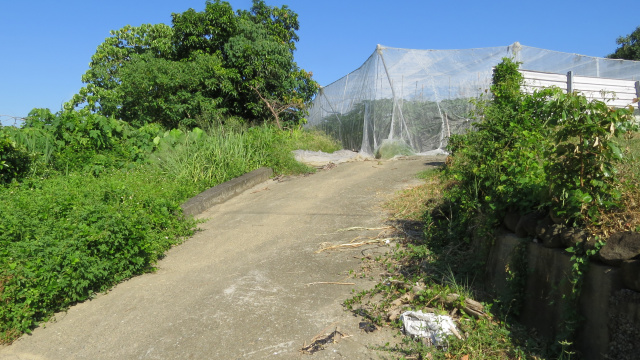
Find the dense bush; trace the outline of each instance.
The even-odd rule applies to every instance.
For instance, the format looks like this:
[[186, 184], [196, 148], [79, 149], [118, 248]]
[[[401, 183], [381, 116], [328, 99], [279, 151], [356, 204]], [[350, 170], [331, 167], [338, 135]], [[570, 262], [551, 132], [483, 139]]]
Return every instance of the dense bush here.
[[8, 135], [0, 133], [0, 184], [11, 182], [12, 180], [21, 178], [27, 171], [29, 169], [30, 161], [31, 160], [26, 152], [18, 147], [17, 145]]
[[[602, 101], [589, 101], [580, 94], [566, 94], [556, 88], [540, 90], [531, 95], [520, 92], [522, 78], [517, 70], [518, 64], [506, 58], [494, 71], [493, 99], [478, 100], [476, 116], [482, 120], [476, 124], [476, 131], [451, 137], [448, 148], [451, 153], [446, 173], [454, 181], [448, 192], [449, 202], [465, 222], [471, 218], [482, 218], [481, 222], [491, 227], [501, 220], [506, 212], [513, 211], [524, 213], [537, 210], [550, 211], [570, 225], [582, 225], [598, 221], [601, 212], [618, 205], [619, 195], [612, 186], [617, 183], [615, 164], [622, 159], [622, 154], [613, 139], [633, 128], [630, 109], [611, 109]], [[461, 224], [460, 229], [469, 228]]]
[[0, 189], [0, 339], [9, 340], [58, 310], [89, 297], [96, 291], [101, 291], [122, 280], [145, 271], [171, 245], [191, 234], [193, 223], [180, 217], [179, 203], [189, 194], [186, 184], [169, 181], [146, 165], [132, 170], [114, 170], [100, 177], [89, 176], [78, 173], [52, 176], [45, 180], [34, 178]]

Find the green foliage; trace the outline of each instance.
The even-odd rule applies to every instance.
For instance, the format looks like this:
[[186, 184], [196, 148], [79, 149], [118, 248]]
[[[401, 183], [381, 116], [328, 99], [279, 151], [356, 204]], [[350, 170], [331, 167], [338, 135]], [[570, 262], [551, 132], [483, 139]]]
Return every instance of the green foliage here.
[[[506, 59], [494, 72], [494, 98], [489, 101], [480, 99], [476, 102], [477, 116], [483, 120], [476, 125], [477, 131], [451, 138], [448, 148], [452, 155], [446, 174], [457, 183], [448, 193], [452, 203], [464, 214], [471, 212], [489, 218], [489, 223], [498, 223], [507, 211], [529, 212], [539, 208], [550, 208], [567, 222], [578, 223], [597, 221], [601, 210], [617, 206], [620, 195], [611, 186], [616, 183], [615, 166], [622, 158], [622, 153], [612, 139], [633, 129], [630, 109], [611, 109], [602, 101], [589, 101], [580, 94], [565, 94], [558, 88], [543, 89], [531, 95], [519, 93], [520, 77], [515, 75], [518, 66]], [[508, 71], [515, 76], [507, 76]]]
[[598, 222], [601, 211], [605, 211], [619, 205], [621, 193], [614, 188], [619, 181], [616, 175], [616, 164], [622, 160], [623, 155], [614, 139], [634, 128], [630, 109], [610, 109], [604, 102], [588, 101], [585, 97], [556, 91], [546, 104], [557, 115], [549, 117], [549, 126], [554, 128], [554, 145], [548, 152], [549, 158], [547, 173], [550, 189], [551, 207], [557, 216], [578, 223], [587, 221]]
[[68, 111], [63, 111], [55, 115], [50, 113], [48, 109], [34, 109], [29, 115], [25, 122], [24, 127], [29, 128], [45, 129], [56, 149], [56, 155], [52, 160], [53, 167], [60, 170], [69, 166], [82, 166], [92, 162], [93, 158], [100, 152], [113, 150], [119, 145], [119, 139], [123, 136], [124, 124], [117, 121], [100, 115]]
[[524, 290], [526, 285], [526, 281], [528, 274], [528, 259], [527, 255], [528, 243], [522, 240], [512, 251], [510, 260], [505, 270], [506, 274], [506, 281], [507, 285], [505, 293], [499, 295], [501, 303], [506, 310], [506, 315], [520, 315], [522, 308], [524, 305], [526, 295]]
[[113, 171], [100, 177], [87, 176], [80, 173], [71, 173], [67, 176], [55, 175], [45, 180], [33, 178], [0, 189], [0, 338], [8, 338], [30, 329], [38, 322], [74, 303], [88, 298], [95, 292], [104, 290], [120, 281], [150, 269], [150, 265], [169, 247], [192, 233], [193, 223], [180, 217], [179, 203], [195, 190], [175, 181], [171, 181], [147, 166], [128, 170]]
[[18, 147], [16, 143], [9, 138], [7, 134], [0, 133], [0, 184], [8, 183], [15, 179], [20, 179], [26, 173], [29, 168], [30, 162], [31, 160], [26, 152]]
[[640, 25], [630, 34], [625, 36], [621, 36], [616, 39], [616, 43], [621, 46], [619, 46], [614, 53], [607, 55], [608, 58], [616, 59], [620, 59], [633, 60], [640, 61]]
[[224, 97], [237, 95], [233, 82], [238, 75], [223, 67], [221, 57], [217, 54], [197, 54], [189, 61], [177, 62], [156, 57], [152, 54], [147, 53], [130, 60], [120, 71], [121, 78], [125, 79], [119, 87], [120, 99], [120, 106], [114, 115], [137, 127], [152, 123], [158, 123], [166, 127], [182, 126], [187, 127], [195, 127], [199, 119], [219, 116], [228, 111], [224, 106]]
[[122, 101], [119, 88], [122, 83], [119, 72], [130, 60], [146, 53], [151, 53], [161, 58], [170, 58], [173, 52], [171, 38], [173, 34], [172, 28], [164, 24], [152, 25], [148, 23], [137, 27], [128, 25], [117, 31], [111, 31], [110, 36], [97, 48], [96, 53], [92, 56], [89, 69], [82, 77], [82, 81], [87, 84], [64, 106], [67, 111], [83, 104], [86, 109], [108, 116], [117, 115], [119, 107]]
[[262, 0], [254, 0], [251, 11], [234, 12], [228, 2], [207, 1], [205, 10], [198, 12], [190, 9], [181, 14], [173, 14], [172, 26], [147, 24], [137, 27], [127, 26], [111, 34], [98, 48], [82, 81], [87, 84], [65, 107], [69, 110], [79, 106], [108, 117], [114, 117], [136, 126], [157, 122], [167, 127], [196, 127], [199, 121], [225, 116], [237, 116], [260, 123], [275, 121], [279, 127], [297, 125], [303, 121], [308, 106], [317, 89], [317, 83], [311, 79], [311, 74], [298, 67], [293, 58], [299, 25], [296, 14], [285, 6], [280, 8], [267, 6]]
[[32, 160], [30, 171], [32, 175], [37, 174], [44, 176], [52, 171], [66, 172], [80, 169], [92, 174], [96, 174], [110, 168], [121, 168], [131, 161], [145, 161], [155, 146], [151, 140], [162, 131], [161, 125], [147, 125], [137, 129], [132, 128], [127, 123], [83, 110], [78, 111], [66, 110], [53, 114], [47, 109], [33, 109], [21, 128], [8, 127], [1, 129], [3, 133], [27, 152]]
[[522, 95], [520, 89], [524, 79], [523, 75], [517, 71], [518, 70], [520, 63], [516, 62], [509, 58], [503, 58], [502, 62], [496, 66], [493, 72], [492, 79], [491, 93], [493, 94], [493, 105], [498, 107], [511, 108], [518, 102]]
[[572, 265], [570, 274], [568, 275], [571, 285], [571, 292], [566, 296], [568, 300], [563, 302], [563, 311], [561, 331], [556, 336], [557, 343], [556, 347], [560, 347], [561, 354], [567, 353], [571, 353], [575, 339], [576, 332], [581, 324], [582, 319], [579, 313], [579, 309], [578, 304], [585, 276], [589, 267], [590, 259], [597, 254], [600, 249], [604, 246], [604, 242], [597, 240], [593, 248], [587, 249], [584, 243], [580, 243], [575, 246], [566, 249], [566, 251], [572, 255], [570, 259]]
[[468, 229], [487, 232], [500, 222], [505, 213], [509, 211], [527, 212], [539, 205], [546, 196], [547, 188], [545, 169], [545, 151], [550, 145], [548, 122], [548, 115], [552, 112], [544, 107], [551, 90], [545, 90], [530, 96], [520, 93], [521, 76], [517, 70], [518, 64], [506, 59], [494, 71], [493, 99], [479, 99], [475, 102], [476, 108], [475, 116], [482, 121], [475, 124], [476, 130], [463, 135], [455, 135], [450, 138], [447, 148], [451, 154], [446, 172], [447, 177], [454, 181], [454, 185], [448, 190], [446, 203], [448, 207], [447, 224], [434, 223], [433, 229], [448, 229], [446, 237], [438, 236], [437, 239], [454, 239], [464, 234], [463, 238], [469, 241], [472, 235]]

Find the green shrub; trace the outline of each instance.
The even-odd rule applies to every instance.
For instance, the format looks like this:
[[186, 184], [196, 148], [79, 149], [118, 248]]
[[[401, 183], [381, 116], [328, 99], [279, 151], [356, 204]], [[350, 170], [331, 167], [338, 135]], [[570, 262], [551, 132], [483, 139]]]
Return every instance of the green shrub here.
[[[328, 144], [327, 139], [316, 140], [318, 134], [282, 131], [270, 126], [240, 127], [211, 126], [207, 132], [196, 128], [190, 131], [175, 129], [166, 132], [157, 124], [149, 124], [137, 129], [118, 121], [81, 112], [51, 113], [47, 110], [34, 110], [23, 128], [6, 128], [0, 135], [1, 180], [19, 179], [0, 186], [0, 342], [9, 342], [52, 314], [108, 288], [122, 280], [149, 270], [164, 251], [192, 233], [194, 223], [183, 218], [179, 204], [208, 188], [263, 166], [272, 167], [276, 173], [299, 173], [313, 170], [295, 160], [291, 151], [298, 146], [307, 147], [317, 143]], [[29, 172], [29, 160], [35, 159]], [[16, 173], [25, 174], [23, 178], [15, 177]]]
[[498, 223], [507, 211], [528, 212], [540, 209], [551, 210], [569, 224], [582, 224], [597, 221], [601, 211], [618, 205], [619, 195], [612, 186], [617, 182], [615, 164], [622, 159], [622, 153], [612, 139], [634, 128], [630, 109], [610, 109], [604, 102], [588, 100], [580, 94], [565, 94], [558, 88], [540, 90], [531, 95], [520, 93], [521, 76], [517, 71], [517, 64], [506, 58], [494, 71], [493, 99], [476, 101], [476, 116], [483, 119], [476, 126], [476, 131], [451, 138], [448, 148], [451, 154], [446, 174], [456, 183], [449, 191], [451, 202], [463, 213], [471, 211], [486, 217], [482, 222], [489, 225]]
[[97, 177], [74, 173], [67, 176], [55, 175], [43, 180], [33, 178], [0, 189], [0, 338], [6, 340], [32, 328], [37, 322], [74, 303], [88, 298], [95, 292], [104, 290], [118, 282], [145, 271], [171, 246], [192, 233], [193, 223], [182, 219], [179, 204], [198, 190], [170, 180], [146, 165], [129, 171], [119, 170]]
[[[611, 109], [602, 101], [589, 101], [585, 96], [575, 93], [566, 94], [558, 88], [543, 89], [530, 95], [519, 92], [522, 77], [517, 71], [517, 64], [507, 58], [495, 69], [492, 88], [493, 98], [476, 100], [476, 116], [482, 120], [475, 125], [476, 131], [450, 138], [448, 148], [450, 155], [444, 175], [448, 182], [441, 204], [425, 215], [426, 224], [425, 235], [430, 249], [447, 255], [447, 264], [451, 264], [459, 275], [476, 276], [477, 266], [487, 258], [483, 251], [490, 245], [495, 228], [499, 225], [507, 212], [526, 213], [535, 211], [549, 213], [569, 226], [586, 228], [594, 239], [607, 230], [599, 229], [602, 219], [614, 217], [616, 222], [628, 221], [627, 227], [631, 227], [632, 218], [620, 208], [626, 205], [635, 206], [633, 196], [623, 198], [617, 171], [622, 164], [623, 152], [618, 146], [620, 135], [635, 132], [631, 109]], [[578, 324], [577, 303], [588, 258], [598, 250], [586, 250], [581, 246], [565, 249], [572, 254], [573, 267], [569, 278], [573, 291], [567, 299], [565, 331], [557, 339], [564, 346], [571, 343]], [[509, 281], [512, 286], [501, 300], [508, 305], [507, 313], [518, 309], [524, 285], [522, 275], [527, 270], [520, 260], [517, 264], [522, 268], [509, 270]], [[464, 254], [464, 261], [457, 261], [452, 254]], [[628, 189], [631, 176], [624, 182]], [[517, 250], [520, 259], [526, 257]], [[474, 265], [474, 255], [480, 262]]]
[[548, 175], [550, 206], [555, 215], [569, 222], [581, 224], [597, 223], [602, 212], [620, 206], [621, 193], [615, 187], [619, 183], [616, 166], [623, 160], [623, 151], [618, 147], [616, 139], [621, 135], [637, 129], [632, 120], [632, 113], [628, 108], [614, 109], [610, 108], [602, 101], [590, 101], [583, 96], [556, 91], [547, 103], [555, 115], [549, 117], [549, 126], [554, 129], [553, 137], [554, 143], [548, 154], [549, 160], [546, 171]]
[[540, 205], [547, 196], [547, 180], [545, 172], [545, 152], [551, 147], [550, 130], [547, 124], [549, 112], [545, 105], [551, 90], [545, 90], [532, 95], [525, 95], [520, 92], [522, 78], [517, 69], [519, 65], [506, 58], [494, 71], [493, 99], [477, 99], [475, 117], [482, 120], [475, 124], [476, 130], [463, 135], [454, 135], [449, 141], [447, 148], [451, 154], [445, 174], [454, 182], [454, 186], [450, 187], [445, 197], [449, 206], [448, 218], [457, 225], [447, 224], [447, 238], [453, 239], [459, 236], [469, 239], [468, 228], [491, 228], [500, 222], [505, 213], [509, 211], [527, 212]]
[[15, 179], [19, 179], [25, 175], [29, 168], [31, 160], [26, 152], [17, 146], [17, 144], [9, 138], [6, 134], [0, 133], [0, 184], [7, 183]]

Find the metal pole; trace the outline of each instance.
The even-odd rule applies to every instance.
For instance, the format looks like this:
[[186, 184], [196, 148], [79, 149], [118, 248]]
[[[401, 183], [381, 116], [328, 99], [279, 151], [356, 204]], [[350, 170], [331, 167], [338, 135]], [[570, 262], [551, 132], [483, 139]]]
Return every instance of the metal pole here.
[[567, 94], [569, 94], [573, 93], [574, 89], [573, 80], [573, 71], [569, 71], [567, 74]]
[[[382, 52], [382, 48], [380, 44], [378, 44], [376, 50], [379, 56], [382, 61], [391, 89], [393, 98], [393, 102], [394, 110], [396, 109], [396, 99], [397, 99], [394, 87], [393, 86], [393, 82], [389, 74], [385, 59], [384, 58]], [[394, 124], [393, 114], [390, 129], [390, 133], [388, 138], [391, 139], [393, 138]], [[399, 109], [398, 108], [400, 117], [403, 118], [402, 111], [403, 110]]]
[[640, 81], [636, 81], [635, 84], [636, 91], [636, 95], [638, 102], [638, 108], [640, 111]]

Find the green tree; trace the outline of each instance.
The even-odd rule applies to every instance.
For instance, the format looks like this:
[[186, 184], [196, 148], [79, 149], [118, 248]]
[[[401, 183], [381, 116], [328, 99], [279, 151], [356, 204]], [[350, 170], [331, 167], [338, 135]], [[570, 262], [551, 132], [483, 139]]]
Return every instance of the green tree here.
[[82, 76], [82, 80], [86, 85], [64, 106], [68, 111], [80, 105], [84, 106], [89, 110], [109, 116], [118, 116], [118, 109], [122, 102], [119, 88], [123, 80], [120, 75], [121, 69], [133, 59], [148, 52], [159, 58], [171, 58], [173, 53], [173, 45], [170, 40], [173, 32], [170, 26], [162, 24], [153, 25], [149, 24], [144, 24], [138, 27], [126, 26], [117, 31], [110, 31], [111, 36], [98, 46], [96, 53], [92, 56], [89, 70]]
[[619, 46], [614, 53], [607, 55], [608, 58], [617, 59], [633, 60], [640, 61], [640, 25], [630, 34], [625, 36], [621, 36], [616, 39], [616, 43], [621, 46]]
[[207, 2], [204, 10], [200, 12], [190, 9], [180, 14], [173, 14], [171, 27], [161, 24], [136, 27], [127, 26], [112, 33], [98, 48], [91, 61], [90, 68], [82, 79], [86, 85], [67, 105], [68, 109], [84, 106], [91, 111], [120, 119], [136, 126], [157, 122], [169, 127], [185, 126], [194, 127], [199, 119], [208, 119], [226, 116], [238, 116], [258, 123], [274, 121], [280, 127], [299, 124], [303, 121], [308, 106], [318, 87], [311, 74], [299, 68], [293, 58], [299, 25], [296, 14], [285, 6], [280, 8], [267, 6], [262, 0], [254, 0], [251, 10], [234, 12], [229, 3], [218, 0]]
[[174, 127], [179, 124], [188, 127], [196, 126], [199, 117], [214, 117], [226, 113], [225, 98], [238, 96], [234, 84], [237, 74], [234, 70], [224, 68], [220, 56], [216, 54], [197, 53], [190, 61], [173, 61], [155, 57], [151, 54], [146, 54], [134, 58], [121, 69], [122, 82], [118, 88], [120, 106], [115, 115], [135, 126], [141, 126], [150, 123], [159, 123], [167, 127]]

